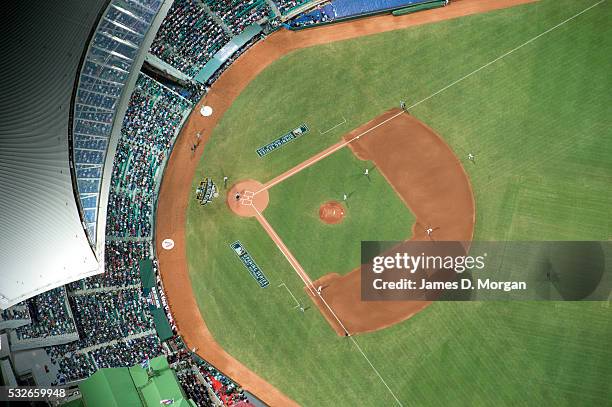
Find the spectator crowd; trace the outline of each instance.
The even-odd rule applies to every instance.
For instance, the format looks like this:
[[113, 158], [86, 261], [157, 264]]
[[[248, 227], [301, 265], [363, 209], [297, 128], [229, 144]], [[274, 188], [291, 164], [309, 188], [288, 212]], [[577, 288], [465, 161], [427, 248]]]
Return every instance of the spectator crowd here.
[[87, 347], [142, 333], [154, 329], [153, 321], [148, 312], [148, 305], [139, 288], [110, 291], [106, 291], [83, 295], [75, 295], [71, 297], [76, 322], [79, 332], [82, 347]]
[[153, 209], [157, 178], [160, 167], [168, 155], [174, 139], [186, 114], [191, 107], [191, 103], [145, 75], [140, 74], [124, 118], [120, 140], [118, 144], [113, 168], [112, 187], [109, 198], [106, 235], [114, 237], [151, 237]]
[[[274, 19], [274, 15], [266, 0], [203, 0], [205, 7], [199, 0], [175, 0], [156, 35], [149, 52], [191, 78], [195, 77], [209, 60], [225, 45], [230, 41], [231, 37], [239, 34], [249, 26], [266, 18], [270, 20]], [[289, 3], [297, 0], [282, 0]]]
[[105, 248], [105, 272], [101, 274], [85, 279], [79, 280], [68, 285], [68, 289], [72, 292], [76, 292], [84, 290], [94, 290], [104, 288], [120, 288], [134, 286], [140, 284], [139, 269], [139, 261], [151, 257], [151, 252], [150, 243], [145, 241], [107, 241]]
[[187, 395], [187, 397], [195, 401], [199, 405], [210, 406], [214, 405], [206, 386], [197, 376], [193, 371], [187, 370], [177, 370], [177, 376], [178, 380]]
[[222, 27], [215, 22], [195, 0], [175, 0], [171, 8], [158, 31], [154, 41], [150, 48], [150, 52], [180, 71], [191, 77], [195, 76], [220, 48], [229, 41], [229, 37]]
[[158, 356], [162, 353], [160, 341], [156, 335], [154, 334], [132, 339], [126, 339], [118, 341], [113, 344], [95, 349], [89, 352], [99, 368], [127, 366], [132, 366], [140, 363], [144, 361]]
[[73, 333], [76, 331], [75, 323], [68, 308], [66, 300], [66, 291], [64, 287], [60, 287], [38, 295], [26, 301], [32, 323], [18, 328], [15, 331], [17, 339], [24, 340], [38, 338], [45, 338]]
[[26, 320], [30, 319], [30, 315], [27, 307], [22, 305], [20, 306], [16, 306], [5, 309], [0, 311], [0, 321], [19, 320]]
[[210, 405], [206, 403], [210, 399], [208, 389], [226, 406], [232, 406], [238, 404], [247, 402], [246, 396], [240, 387], [209, 364], [187, 349], [185, 345], [180, 338], [176, 338], [167, 342], [165, 346], [165, 350], [169, 364], [176, 371], [181, 383], [188, 383], [189, 395], [198, 405]]
[[286, 14], [293, 9], [299, 6], [303, 5], [307, 3], [312, 0], [274, 0], [278, 8], [282, 15]]
[[130, 366], [160, 355], [162, 351], [147, 300], [144, 296], [140, 282], [139, 267], [140, 261], [151, 257], [151, 227], [159, 170], [168, 156], [183, 119], [191, 108], [191, 103], [147, 76], [140, 74], [125, 115], [114, 163], [110, 194], [107, 209], [107, 224], [105, 250], [105, 273], [82, 280], [68, 285], [70, 306], [74, 315], [74, 324], [80, 340], [70, 343], [46, 348], [51, 358], [60, 369], [56, 382], [70, 381], [86, 377], [98, 368], [109, 367]]
[[63, 384], [88, 377], [97, 370], [92, 358], [86, 353], [79, 352], [75, 342], [70, 344], [48, 347], [45, 349], [51, 360], [57, 366], [59, 371], [54, 384]]
[[274, 16], [266, 0], [204, 0], [214, 13], [222, 19], [224, 23], [228, 26], [234, 35], [240, 34], [247, 26], [260, 21], [265, 18]]
[[293, 27], [305, 27], [318, 24], [331, 22], [335, 20], [336, 14], [334, 9], [333, 2], [326, 2], [318, 5], [313, 9], [306, 11], [289, 21], [288, 24]]

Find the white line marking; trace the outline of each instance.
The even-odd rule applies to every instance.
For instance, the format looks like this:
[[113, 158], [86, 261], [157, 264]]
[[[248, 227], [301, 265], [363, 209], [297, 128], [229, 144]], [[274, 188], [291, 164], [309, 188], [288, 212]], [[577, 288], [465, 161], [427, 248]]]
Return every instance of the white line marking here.
[[279, 289], [282, 286], [286, 287], [285, 288], [289, 293], [293, 299], [296, 303], [297, 304], [296, 307], [299, 307], [300, 305], [300, 303], [291, 291], [286, 285], [283, 281], [278, 287]]
[[329, 151], [323, 154], [312, 161], [304, 165], [294, 169], [287, 172], [285, 176], [265, 186], [256, 192], [255, 191], [255, 195], [272, 187], [292, 176], [304, 169], [309, 167], [332, 154], [342, 148], [354, 141], [358, 139], [362, 136], [370, 132], [392, 120], [404, 113], [405, 112], [401, 111], [386, 119], [380, 123], [367, 130], [355, 137], [349, 140], [344, 141]]
[[351, 339], [353, 343], [365, 359], [381, 381], [395, 400], [399, 406], [403, 407], [403, 405], [400, 400], [399, 400], [391, 389], [383, 378], [378, 371], [374, 366], [361, 348], [356, 341], [355, 337], [350, 336], [349, 338]]
[[[411, 109], [432, 98], [460, 82], [525, 46], [556, 29], [607, 0], [602, 0], [590, 6], [560, 23], [547, 30], [516, 47], [484, 65], [432, 94], [408, 107], [407, 109]], [[342, 148], [366, 134], [401, 115], [403, 111], [394, 115], [382, 122], [355, 137], [340, 144], [335, 148], [326, 153], [304, 166], [299, 168], [294, 172], [289, 172], [286, 176], [256, 192], [255, 195], [264, 190], [268, 189], [298, 172], [308, 167]], [[399, 406], [403, 405], [374, 366], [358, 344], [354, 337], [348, 336], [364, 358], [395, 400]], [[349, 333], [328, 304], [317, 290], [312, 290], [312, 281], [310, 281], [309, 290], [320, 298], [346, 333]], [[295, 265], [279, 246], [282, 253], [295, 270]], [[295, 271], [304, 283], [308, 285], [297, 269]], [[263, 216], [253, 204], [253, 208], [263, 220]]]
[[443, 92], [458, 83], [459, 83], [492, 64], [511, 54], [541, 37], [560, 27], [570, 21], [607, 0], [600, 0], [600, 1], [590, 6], [549, 29], [530, 39], [482, 66], [446, 86], [432, 94], [408, 107], [406, 109], [411, 109]]
[[[288, 256], [280, 246], [276, 244], [279, 249], [293, 268], [303, 282], [307, 285], [313, 296], [318, 296], [335, 319], [359, 351], [369, 365], [395, 400], [400, 407], [403, 407], [403, 405], [393, 392], [379, 372], [374, 366], [365, 353], [354, 338], [352, 337], [347, 329], [335, 313], [331, 307], [325, 300], [319, 292], [315, 289], [313, 284], [309, 277], [298, 262], [299, 268], [303, 271], [310, 284], [310, 287], [306, 282], [306, 280], [298, 270], [295, 264], [290, 260]], [[253, 208], [259, 216], [270, 228], [270, 229], [281, 243], [283, 241], [278, 234], [274, 231], [272, 227], [263, 216], [259, 210], [253, 205]], [[283, 243], [282, 243], [289, 252], [288, 247]], [[297, 259], [294, 260], [297, 264]], [[286, 284], [282, 283], [286, 287]]]
[[[408, 110], [413, 108], [443, 92], [489, 66], [529, 44], [541, 37], [560, 27], [607, 0], [601, 0], [596, 3], [588, 7], [554, 26], [523, 43], [473, 71], [419, 101], [406, 108]], [[401, 115], [403, 111], [394, 115], [382, 122], [355, 137], [340, 144], [335, 148], [317, 158], [308, 164], [290, 171], [285, 176], [257, 191], [255, 195], [274, 186], [299, 172], [304, 169], [323, 159], [356, 140], [367, 134], [371, 131]]]
[[[313, 286], [312, 281], [311, 282], [308, 276], [309, 283], [302, 275], [297, 269], [293, 262], [279, 245], [278, 243], [274, 242], [291, 266], [292, 266], [300, 278], [313, 295], [314, 296], [316, 291]], [[256, 212], [261, 220], [267, 224], [270, 228], [270, 229], [279, 240], [284, 244], [278, 235], [256, 207], [255, 205], [251, 205]]]
[[[290, 259], [288, 254], [277, 244], [276, 244], [279, 249], [293, 268], [296, 273], [302, 280], [307, 286], [314, 297], [319, 297], [344, 331], [346, 333], [350, 335], [350, 333], [333, 310], [317, 290], [316, 290], [312, 281], [303, 268], [294, 257], [295, 262]], [[254, 209], [262, 220], [264, 222], [270, 227], [270, 231], [275, 235], [282, 244], [286, 248], [287, 252], [290, 252], [288, 248], [284, 243], [280, 237], [272, 227], [267, 221], [258, 209], [253, 205]], [[304, 274], [304, 276], [300, 273], [299, 269], [301, 269]], [[294, 256], [291, 254], [292, 258]]]
[[342, 114], [343, 121], [326, 130], [322, 132], [319, 129], [320, 134], [322, 135], [327, 133], [344, 124], [348, 121], [346, 119]]

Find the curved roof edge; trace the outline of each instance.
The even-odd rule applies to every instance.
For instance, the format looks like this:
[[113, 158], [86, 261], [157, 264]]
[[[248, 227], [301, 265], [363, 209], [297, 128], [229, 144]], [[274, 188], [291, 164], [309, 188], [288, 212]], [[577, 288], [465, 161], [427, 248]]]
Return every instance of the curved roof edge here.
[[81, 222], [73, 191], [69, 162], [68, 141], [69, 111], [71, 96], [79, 60], [88, 38], [106, 1], [100, 0], [85, 3], [79, 0], [66, 0], [61, 2], [51, 2], [42, 7], [34, 7], [26, 2], [13, 1], [6, 9], [7, 15], [1, 28], [3, 41], [0, 42], [0, 50], [4, 56], [0, 83], [5, 97], [0, 100], [0, 210], [0, 308], [6, 308], [42, 292], [72, 281], [101, 272], [104, 262], [99, 262], [90, 246]]
[[99, 20], [81, 60], [71, 106], [70, 145], [71, 169], [75, 194], [82, 222], [90, 243], [99, 259], [103, 259], [108, 198], [116, 148], [128, 103], [139, 71], [152, 40], [150, 32], [154, 35], [165, 14], [159, 9], [169, 10], [171, 1], [155, 0], [146, 0], [138, 2], [121, 0], [110, 0]]
[[110, 184], [113, 173], [114, 160], [119, 140], [121, 136], [121, 130], [127, 109], [141, 69], [149, 49], [162, 22], [166, 16], [174, 0], [164, 0], [151, 24], [147, 33], [140, 46], [140, 51], [135, 59], [132, 70], [124, 88], [124, 92], [117, 108], [109, 143], [105, 159], [104, 168], [102, 176], [102, 183], [99, 201], [103, 203], [98, 209], [96, 235], [96, 250], [99, 259], [103, 257], [105, 240], [108, 198], [110, 193]]
[[[82, 202], [77, 185], [73, 185], [72, 152], [69, 146], [69, 136], [76, 121], [72, 100], [93, 106], [84, 97], [105, 96], [101, 88], [89, 88], [90, 94], [83, 94], [80, 88], [75, 89], [75, 77], [79, 82], [91, 48], [97, 48], [97, 62], [102, 61], [100, 52], [116, 54], [115, 49], [99, 50], [105, 46], [95, 38], [110, 8], [121, 14], [140, 7], [151, 16], [152, 21], [162, 20], [158, 12], [164, 2], [170, 8], [171, 0], [93, 0], [85, 3], [79, 0], [67, 0], [33, 8], [26, 3], [18, 2], [8, 8], [8, 18], [2, 29], [3, 40], [0, 44], [0, 49], [5, 56], [0, 83], [7, 96], [0, 101], [0, 229], [0, 309], [4, 309], [48, 290], [104, 271], [104, 241], [108, 195], [116, 144], [132, 89], [149, 46], [139, 44], [125, 85], [116, 101], [117, 114], [105, 115], [106, 122], [111, 121], [115, 140], [103, 153], [105, 172], [97, 172], [105, 185], [96, 202], [96, 215], [101, 221], [96, 231], [95, 244], [91, 244], [81, 209]], [[97, 126], [95, 118], [85, 113], [87, 125], [80, 128], [90, 141], [97, 135], [86, 133]], [[110, 26], [126, 28], [125, 21], [115, 19]], [[111, 33], [107, 23], [104, 38]], [[149, 24], [143, 38], [149, 35]], [[92, 173], [84, 170], [80, 175]]]

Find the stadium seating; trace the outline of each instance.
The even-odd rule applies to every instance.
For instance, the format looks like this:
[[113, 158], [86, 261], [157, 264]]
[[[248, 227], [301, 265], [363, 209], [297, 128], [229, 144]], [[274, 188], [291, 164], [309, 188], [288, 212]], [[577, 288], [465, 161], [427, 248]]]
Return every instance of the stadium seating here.
[[278, 8], [281, 13], [281, 14], [285, 15], [286, 14], [297, 7], [298, 7], [307, 3], [312, 0], [274, 0], [274, 1]]
[[109, 198], [106, 235], [114, 237], [150, 237], [156, 178], [160, 167], [169, 153], [172, 141], [191, 106], [190, 102], [182, 98], [146, 76], [140, 75], [125, 116], [121, 132], [122, 136], [117, 147], [112, 182], [113, 186]]
[[177, 371], [177, 377], [181, 386], [187, 394], [188, 398], [193, 400], [197, 400], [199, 405], [214, 405], [211, 399], [211, 397], [205, 384], [200, 380], [198, 378], [194, 372], [188, 369], [182, 369]]
[[[57, 365], [59, 372], [56, 379], [55, 384], [61, 384], [78, 380], [88, 377], [97, 370], [92, 358], [87, 353], [77, 352], [77, 349], [68, 345], [60, 345], [62, 346], [47, 347], [46, 350], [53, 362]], [[72, 349], [72, 351], [68, 351], [68, 349]]]
[[176, 372], [181, 382], [187, 383], [187, 391], [192, 398], [204, 405], [209, 397], [205, 389], [209, 389], [214, 393], [216, 398], [221, 401], [223, 405], [232, 406], [244, 401], [246, 397], [242, 389], [212, 366], [189, 351], [180, 338], [168, 342], [167, 349], [167, 355], [168, 361]]
[[107, 211], [107, 239], [105, 249], [105, 273], [82, 280], [68, 285], [68, 296], [79, 336], [79, 341], [45, 348], [59, 369], [57, 382], [70, 381], [86, 377], [98, 368], [107, 367], [129, 366], [159, 355], [162, 351], [149, 308], [148, 299], [144, 297], [138, 269], [140, 261], [152, 257], [151, 227], [159, 170], [168, 156], [173, 142], [183, 120], [191, 108], [191, 103], [150, 78], [141, 74], [132, 93], [124, 120], [116, 153]]
[[120, 340], [113, 344], [90, 351], [90, 353], [95, 363], [98, 368], [130, 366], [141, 363], [145, 360], [151, 359], [162, 354], [161, 345], [157, 336], [154, 334], [132, 339]]
[[71, 283], [67, 286], [69, 291], [74, 294], [84, 291], [89, 291], [104, 288], [114, 288], [135, 287], [139, 285], [140, 281], [138, 267], [138, 261], [151, 257], [150, 243], [141, 241], [110, 241], [106, 243], [105, 252], [105, 262], [106, 264], [105, 273]]
[[42, 344], [58, 344], [73, 341], [78, 338], [75, 322], [73, 319], [67, 300], [66, 291], [64, 287], [61, 287], [45, 292], [25, 302], [31, 322], [18, 328], [11, 332], [11, 338], [12, 348], [16, 350], [33, 348], [42, 346]]
[[333, 0], [329, 2], [318, 6], [313, 10], [308, 11], [301, 14], [290, 22], [289, 25], [295, 27], [303, 27], [311, 25], [324, 23], [366, 15], [373, 14], [398, 9], [409, 6], [428, 2], [431, 0]]
[[151, 47], [150, 52], [169, 64], [191, 77], [195, 76], [199, 71], [218, 50], [229, 41], [229, 37], [222, 27], [215, 22], [195, 0], [176, 0], [162, 24]]
[[95, 242], [97, 238], [96, 231], [98, 196], [101, 186], [101, 173], [111, 132], [113, 119], [134, 61], [147, 32], [161, 5], [162, 0], [115, 0], [107, 8], [104, 17], [100, 19], [99, 25], [92, 38], [80, 73], [74, 108], [74, 117], [72, 133], [73, 149], [73, 160], [77, 181], [77, 188], [87, 231], [90, 241]]
[[19, 304], [1, 311], [0, 312], [0, 326], [12, 326], [11, 322], [18, 322], [30, 323], [31, 319], [30, 314], [28, 308], [25, 304]]
[[263, 19], [272, 16], [272, 12], [266, 0], [205, 0], [210, 9], [218, 15], [231, 30], [236, 35], [242, 32], [246, 27]]
[[293, 27], [304, 27], [312, 25], [330, 22], [335, 20], [335, 16], [334, 9], [331, 3], [326, 3], [318, 6], [314, 9], [303, 13], [298, 16], [290, 21], [289, 20], [289, 25]]
[[147, 237], [151, 235], [153, 197], [146, 193], [133, 192], [128, 194], [114, 191], [111, 191], [108, 203], [108, 214], [106, 234], [110, 237]]

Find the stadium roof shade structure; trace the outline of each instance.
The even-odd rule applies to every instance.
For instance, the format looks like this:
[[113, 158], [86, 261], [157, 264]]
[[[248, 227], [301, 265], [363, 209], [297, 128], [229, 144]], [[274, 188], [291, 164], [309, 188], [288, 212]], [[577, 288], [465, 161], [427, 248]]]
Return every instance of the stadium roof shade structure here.
[[55, 287], [102, 272], [104, 265], [104, 231], [106, 224], [106, 206], [113, 160], [121, 122], [139, 68], [134, 69], [136, 54], [143, 59], [146, 52], [139, 52], [143, 41], [162, 4], [162, 0], [66, 0], [35, 5], [31, 2], [11, 0], [4, 7], [6, 14], [2, 28], [1, 46], [3, 58], [0, 82], [4, 97], [0, 101], [0, 310]]
[[79, 383], [79, 388], [83, 396], [84, 405], [89, 407], [124, 406], [159, 406], [163, 400], [171, 400], [173, 406], [182, 407], [195, 407], [195, 403], [186, 397], [180, 385], [174, 372], [169, 366], [165, 357], [161, 356], [150, 360], [147, 368], [137, 365], [127, 368], [104, 368], [100, 369], [90, 377]]

